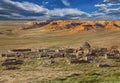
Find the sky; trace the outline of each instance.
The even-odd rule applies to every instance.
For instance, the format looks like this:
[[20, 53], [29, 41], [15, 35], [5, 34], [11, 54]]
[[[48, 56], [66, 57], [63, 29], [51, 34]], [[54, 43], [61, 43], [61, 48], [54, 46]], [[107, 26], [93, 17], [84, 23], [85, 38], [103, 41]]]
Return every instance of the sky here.
[[120, 0], [0, 0], [0, 20], [16, 19], [20, 20], [25, 19], [46, 20], [61, 20], [59, 19], [68, 20], [102, 20], [120, 20]]

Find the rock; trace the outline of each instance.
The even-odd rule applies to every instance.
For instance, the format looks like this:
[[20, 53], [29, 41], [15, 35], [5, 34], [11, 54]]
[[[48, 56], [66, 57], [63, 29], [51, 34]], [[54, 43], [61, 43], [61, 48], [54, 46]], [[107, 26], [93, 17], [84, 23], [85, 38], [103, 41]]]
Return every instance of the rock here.
[[91, 46], [88, 42], [84, 42], [84, 45], [83, 43], [82, 48], [86, 48], [90, 49], [91, 47]]
[[98, 64], [97, 67], [111, 67], [111, 65], [107, 64], [103, 63], [105, 64]]

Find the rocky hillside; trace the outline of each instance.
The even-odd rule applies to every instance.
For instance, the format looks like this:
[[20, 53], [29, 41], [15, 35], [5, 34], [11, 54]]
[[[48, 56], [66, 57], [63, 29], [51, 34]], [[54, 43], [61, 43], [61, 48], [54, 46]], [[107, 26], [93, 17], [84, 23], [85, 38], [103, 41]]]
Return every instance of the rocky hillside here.
[[8, 30], [4, 32], [10, 33], [9, 32], [15, 33], [21, 31], [27, 31], [25, 30], [30, 31], [28, 30], [32, 31], [49, 32], [55, 31], [66, 30], [68, 31], [66, 32], [75, 33], [83, 31], [90, 31], [88, 30], [96, 31], [111, 30], [119, 30], [120, 28], [120, 21], [116, 20], [117, 21], [108, 21], [106, 20], [102, 21], [104, 20], [99, 21], [95, 21], [83, 20], [56, 20], [52, 21], [51, 19], [51, 21], [45, 20], [41, 21], [34, 21], [26, 22], [25, 21], [24, 26], [14, 28], [14, 29], [8, 31]]
[[70, 31], [71, 32], [78, 32], [82, 31], [95, 30], [95, 31], [98, 30], [115, 30], [120, 29], [120, 21], [86, 21], [72, 20], [59, 20], [55, 21], [44, 21], [32, 22], [28, 22], [27, 25], [29, 26], [24, 29], [33, 29], [40, 28], [41, 30], [48, 31], [64, 30], [66, 30], [66, 29]]

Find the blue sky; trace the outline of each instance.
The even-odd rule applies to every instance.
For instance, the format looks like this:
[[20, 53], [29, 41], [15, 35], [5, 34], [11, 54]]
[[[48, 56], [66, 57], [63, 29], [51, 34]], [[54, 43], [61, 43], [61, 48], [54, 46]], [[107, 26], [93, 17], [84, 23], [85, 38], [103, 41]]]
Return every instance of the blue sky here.
[[74, 19], [81, 20], [85, 19], [90, 20], [108, 20], [106, 19], [112, 20], [116, 20], [120, 19], [120, 0], [0, 0], [0, 19], [28, 19], [45, 20], [51, 20], [68, 19]]

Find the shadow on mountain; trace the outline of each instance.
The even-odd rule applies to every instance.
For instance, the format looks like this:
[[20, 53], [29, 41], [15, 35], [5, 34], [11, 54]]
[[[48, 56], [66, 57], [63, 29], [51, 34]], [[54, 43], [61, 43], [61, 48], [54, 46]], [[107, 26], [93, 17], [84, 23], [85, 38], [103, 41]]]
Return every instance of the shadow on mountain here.
[[53, 21], [46, 21], [48, 22], [43, 22], [33, 25], [35, 26], [30, 26], [26, 28], [24, 28], [24, 30], [33, 29], [42, 27], [50, 23], [51, 22]]

